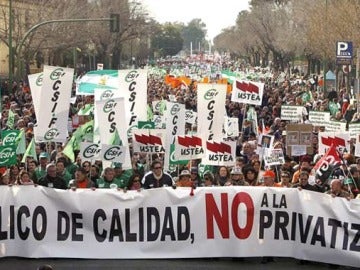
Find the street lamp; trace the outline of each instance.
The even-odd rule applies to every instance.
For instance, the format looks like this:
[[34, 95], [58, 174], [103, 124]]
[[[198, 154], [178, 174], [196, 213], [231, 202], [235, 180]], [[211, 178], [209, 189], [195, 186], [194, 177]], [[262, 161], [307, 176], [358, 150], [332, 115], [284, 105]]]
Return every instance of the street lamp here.
[[13, 80], [13, 71], [14, 67], [13, 62], [13, 57], [12, 38], [13, 19], [12, 6], [12, 0], [9, 0], [9, 37], [8, 41], [9, 51], [9, 58], [8, 62], [9, 66], [9, 83], [8, 88], [10, 94], [12, 90]]

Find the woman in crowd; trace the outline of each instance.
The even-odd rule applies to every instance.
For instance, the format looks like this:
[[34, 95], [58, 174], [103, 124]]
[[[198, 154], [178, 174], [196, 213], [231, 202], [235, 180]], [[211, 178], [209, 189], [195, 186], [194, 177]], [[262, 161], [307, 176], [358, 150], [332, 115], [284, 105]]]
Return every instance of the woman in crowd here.
[[20, 174], [19, 172], [18, 178], [16, 182], [17, 185], [33, 185], [34, 183], [31, 179], [29, 174], [26, 170], [22, 170], [21, 172], [20, 170]]
[[251, 186], [257, 186], [258, 183], [257, 178], [257, 173], [255, 169], [252, 165], [247, 165], [242, 168], [245, 181]]
[[141, 175], [136, 173], [134, 174], [130, 177], [129, 182], [128, 189], [131, 190], [140, 190], [141, 188]]
[[216, 181], [218, 182], [220, 186], [224, 186], [226, 182], [228, 182], [230, 179], [230, 174], [228, 168], [225, 166], [220, 166], [218, 169], [218, 171], [215, 177]]
[[209, 172], [211, 171], [208, 171], [204, 172], [203, 178], [204, 186], [207, 187], [217, 186], [219, 185], [217, 181], [214, 177], [213, 173]]
[[10, 183], [8, 184], [16, 184], [20, 171], [19, 166], [15, 164], [10, 166], [9, 171]]

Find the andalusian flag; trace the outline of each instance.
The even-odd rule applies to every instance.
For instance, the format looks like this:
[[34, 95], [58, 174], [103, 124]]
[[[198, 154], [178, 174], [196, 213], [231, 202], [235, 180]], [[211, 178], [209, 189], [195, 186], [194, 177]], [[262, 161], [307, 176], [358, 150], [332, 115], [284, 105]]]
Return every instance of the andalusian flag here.
[[93, 95], [95, 91], [95, 89], [111, 89], [116, 90], [119, 88], [118, 75], [118, 70], [97, 70], [95, 71], [91, 71], [87, 73], [77, 81], [77, 95]]

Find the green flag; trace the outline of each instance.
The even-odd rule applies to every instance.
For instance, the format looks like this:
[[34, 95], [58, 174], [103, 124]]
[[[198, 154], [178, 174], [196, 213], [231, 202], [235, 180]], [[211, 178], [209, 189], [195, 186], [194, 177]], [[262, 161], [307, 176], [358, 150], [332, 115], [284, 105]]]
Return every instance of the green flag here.
[[24, 129], [23, 129], [22, 128], [16, 139], [17, 148], [16, 150], [16, 154], [21, 154], [25, 153], [26, 149], [25, 131]]
[[174, 158], [175, 152], [175, 144], [171, 144], [170, 147], [170, 151], [169, 164], [172, 165], [184, 165], [188, 164], [189, 160], [177, 160]]
[[82, 138], [78, 138], [80, 143], [83, 139], [84, 140], [88, 142], [93, 142], [94, 126], [94, 120], [92, 120], [87, 122], [80, 127], [81, 131], [80, 133], [79, 131], [79, 136], [83, 137]]
[[1, 131], [2, 144], [5, 146], [12, 145], [16, 145], [17, 143], [17, 139], [20, 133], [20, 130], [5, 130]]
[[4, 145], [0, 146], [0, 167], [9, 166], [17, 163], [16, 146], [17, 145], [13, 145], [3, 146]]
[[76, 140], [74, 136], [72, 136], [70, 140], [67, 143], [64, 148], [62, 152], [66, 156], [73, 162], [75, 161], [74, 146]]
[[117, 129], [115, 129], [115, 131], [110, 139], [109, 144], [110, 145], [122, 145], [122, 142], [118, 133]]
[[94, 110], [94, 105], [92, 104], [85, 104], [85, 106], [79, 110], [77, 114], [80, 115], [84, 116], [87, 115], [92, 115]]
[[153, 111], [150, 105], [148, 103], [147, 105], [147, 119], [148, 121], [152, 121], [153, 119]]
[[74, 151], [80, 149], [80, 143], [84, 140], [91, 141], [92, 143], [93, 131], [93, 126], [94, 120], [92, 120], [82, 125], [82, 126], [76, 129], [71, 138], [67, 143], [63, 150], [64, 155], [65, 155], [74, 163], [75, 159]]
[[161, 100], [160, 103], [160, 107], [159, 111], [161, 115], [165, 115], [164, 114], [166, 110], [166, 101], [165, 100]]
[[27, 148], [24, 154], [21, 162], [24, 163], [26, 162], [26, 158], [29, 156], [33, 157], [37, 162], [37, 157], [35, 149], [35, 142], [33, 137]]
[[11, 109], [9, 109], [8, 117], [7, 122], [6, 126], [7, 125], [10, 129], [12, 129], [14, 128], [15, 116], [15, 115]]
[[138, 129], [155, 129], [155, 123], [151, 121], [138, 121]]

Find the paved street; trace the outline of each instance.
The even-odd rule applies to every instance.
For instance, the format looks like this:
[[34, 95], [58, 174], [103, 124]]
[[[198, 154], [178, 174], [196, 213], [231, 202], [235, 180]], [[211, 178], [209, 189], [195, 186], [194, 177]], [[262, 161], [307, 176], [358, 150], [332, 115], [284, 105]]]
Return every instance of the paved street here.
[[[203, 269], [214, 269], [218, 270], [229, 269], [239, 269], [240, 266], [250, 270], [263, 269], [275, 269], [279, 270], [284, 269], [290, 269], [294, 270], [299, 269], [304, 269], [308, 270], [317, 269], [331, 269], [329, 265], [312, 262], [309, 262], [305, 264], [300, 264], [298, 260], [286, 258], [275, 258], [275, 261], [267, 264], [261, 264], [261, 258], [249, 258], [242, 260], [226, 258], [220, 259], [184, 259], [162, 260], [93, 260], [71, 259], [34, 259], [12, 258], [5, 258], [0, 260], [0, 269], [23, 270], [36, 270], [40, 265], [49, 264], [53, 266], [53, 269], [62, 270], [77, 269], [75, 270], [103, 269], [107, 270], [114, 269], [152, 269], [163, 270], [167, 269], [178, 270]], [[339, 267], [336, 269], [355, 269], [357, 268], [343, 267]]]

